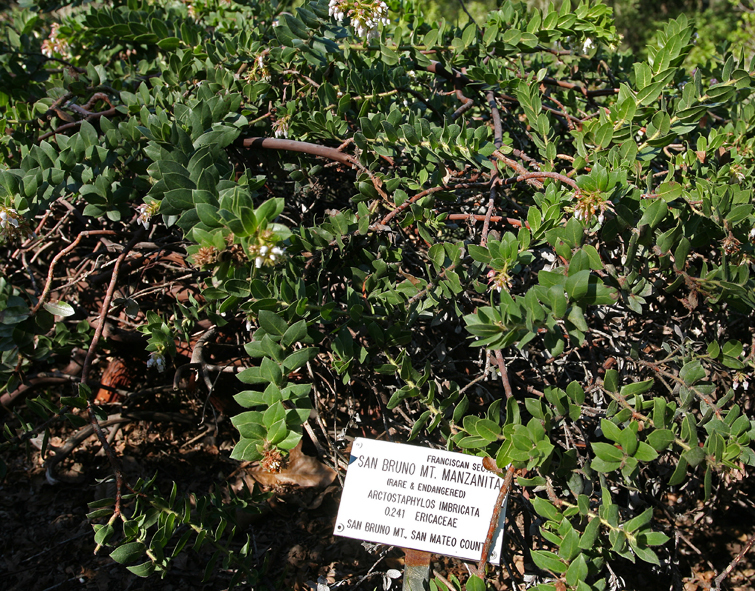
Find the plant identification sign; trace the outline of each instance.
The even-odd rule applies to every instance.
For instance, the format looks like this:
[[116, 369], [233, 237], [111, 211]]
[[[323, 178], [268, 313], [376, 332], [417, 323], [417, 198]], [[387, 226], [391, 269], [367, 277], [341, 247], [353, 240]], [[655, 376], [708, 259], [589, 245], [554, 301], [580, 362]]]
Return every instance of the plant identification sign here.
[[[402, 444], [357, 438], [353, 444], [343, 492], [334, 531], [336, 535], [456, 557], [479, 562], [503, 479], [483, 467], [482, 458], [456, 453]], [[489, 562], [499, 564], [505, 510], [502, 513], [493, 540]]]

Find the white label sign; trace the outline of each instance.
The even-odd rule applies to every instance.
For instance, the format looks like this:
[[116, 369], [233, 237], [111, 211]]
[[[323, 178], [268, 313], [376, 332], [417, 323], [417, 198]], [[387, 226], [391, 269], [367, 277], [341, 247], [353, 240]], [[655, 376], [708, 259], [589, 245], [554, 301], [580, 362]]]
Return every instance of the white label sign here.
[[[357, 438], [353, 444], [345, 483], [334, 531], [336, 535], [403, 547], [479, 562], [503, 479], [483, 467], [481, 458], [462, 454], [408, 445]], [[490, 562], [499, 565], [502, 528], [506, 513], [502, 511], [491, 549]]]

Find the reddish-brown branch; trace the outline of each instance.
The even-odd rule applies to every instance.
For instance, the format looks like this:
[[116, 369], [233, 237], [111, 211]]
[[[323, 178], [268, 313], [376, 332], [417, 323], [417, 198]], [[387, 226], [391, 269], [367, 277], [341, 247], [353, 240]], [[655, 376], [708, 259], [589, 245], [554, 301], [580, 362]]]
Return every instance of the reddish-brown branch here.
[[751, 548], [755, 542], [755, 535], [749, 537], [749, 539], [742, 550], [740, 552], [721, 574], [716, 577], [713, 588], [716, 591], [718, 591], [722, 582], [733, 570]]
[[488, 188], [491, 183], [466, 183], [453, 186], [447, 186], [445, 185], [424, 190], [403, 202], [403, 203], [390, 212], [380, 221], [380, 225], [386, 225], [397, 215], [402, 211], [423, 197], [433, 193], [445, 190], [449, 190], [473, 188]]
[[508, 376], [507, 370], [503, 356], [501, 350], [496, 350], [494, 354], [501, 376], [502, 382], [507, 399], [512, 397], [513, 395], [511, 387]]
[[16, 390], [3, 394], [0, 398], [0, 407], [9, 412], [9, 407], [15, 404], [18, 399], [26, 396], [27, 393], [40, 386], [55, 384], [67, 384], [78, 380], [77, 376], [62, 375], [37, 376], [29, 379], [25, 383], [20, 385]]
[[298, 152], [319, 156], [343, 163], [352, 166], [361, 168], [361, 165], [357, 159], [336, 149], [312, 143], [294, 140], [276, 138], [254, 137], [250, 137], [243, 140], [243, 146], [247, 148], [258, 148]]
[[618, 93], [619, 89], [617, 88], [589, 90], [577, 84], [546, 77], [541, 81], [545, 84], [549, 85], [577, 91], [587, 98], [599, 96], [610, 96]]
[[[528, 223], [512, 218], [491, 215], [490, 222], [496, 223], [500, 222], [504, 222], [516, 227], [526, 227], [529, 229]], [[449, 220], [460, 221], [472, 219], [478, 221], [485, 221], [486, 216], [477, 214], [450, 214], [445, 218]]]
[[370, 171], [363, 166], [357, 158], [341, 152], [337, 149], [302, 141], [275, 138], [255, 137], [245, 138], [242, 145], [246, 148], [257, 148], [296, 152], [309, 154], [322, 157], [355, 167], [369, 176], [375, 189], [384, 199], [388, 200], [388, 197], [382, 188], [382, 182]]
[[[504, 501], [511, 489], [515, 469], [513, 465], [509, 465], [504, 476], [504, 481], [497, 497], [496, 502], [486, 538], [483, 547], [480, 560], [475, 570], [478, 576], [484, 576], [484, 568], [489, 556], [494, 534], [497, 528], [500, 515]], [[489, 457], [483, 458], [483, 466], [488, 470], [500, 475], [502, 471], [497, 467], [494, 460]]]
[[45, 301], [50, 292], [53, 279], [54, 269], [59, 260], [72, 251], [80, 242], [84, 237], [96, 235], [113, 235], [116, 233], [111, 230], [95, 230], [91, 231], [85, 231], [78, 234], [74, 241], [55, 256], [51, 262], [49, 268], [45, 287], [37, 303], [31, 310], [31, 315], [36, 314]]
[[[498, 160], [502, 162], [519, 174], [522, 178], [524, 175], [531, 174], [523, 166], [514, 160], [506, 156], [499, 150], [495, 150], [492, 155]], [[538, 189], [542, 189], [544, 185], [533, 177], [532, 178], [526, 179], [529, 184]]]
[[493, 210], [495, 206], [496, 192], [495, 179], [490, 188], [490, 194], [488, 206], [485, 217], [481, 237], [480, 246], [485, 247], [487, 242], [487, 238], [489, 230], [489, 226], [491, 219]]
[[117, 110], [114, 106], [109, 109], [95, 113], [91, 113], [81, 120], [67, 123], [60, 126], [54, 130], [46, 133], [39, 137], [36, 141], [40, 142], [48, 138], [56, 135], [70, 129], [80, 126], [83, 121], [92, 121], [99, 118], [112, 116], [117, 114]]
[[[81, 375], [81, 383], [86, 386], [90, 369], [100, 339], [102, 335], [114, 293], [121, 265], [130, 251], [139, 241], [143, 233], [143, 228], [139, 227], [136, 233], [116, 259], [111, 279], [100, 310], [99, 321], [83, 364]], [[93, 398], [94, 393], [89, 396], [87, 401], [90, 423], [100, 442], [109, 460], [116, 477], [116, 499], [114, 511], [115, 515], [119, 515], [121, 508], [121, 499], [123, 483], [123, 475], [119, 460], [110, 446], [101, 428], [96, 415]]]
[[516, 178], [517, 183], [523, 180], [542, 178], [550, 178], [565, 183], [572, 187], [575, 191], [579, 191], [579, 188], [576, 182], [572, 179], [562, 174], [552, 172], [536, 171], [538, 172], [525, 173]]
[[486, 92], [486, 99], [490, 108], [494, 127], [494, 144], [496, 149], [500, 149], [502, 145], [502, 127], [500, 115], [497, 105], [494, 93], [491, 91]]

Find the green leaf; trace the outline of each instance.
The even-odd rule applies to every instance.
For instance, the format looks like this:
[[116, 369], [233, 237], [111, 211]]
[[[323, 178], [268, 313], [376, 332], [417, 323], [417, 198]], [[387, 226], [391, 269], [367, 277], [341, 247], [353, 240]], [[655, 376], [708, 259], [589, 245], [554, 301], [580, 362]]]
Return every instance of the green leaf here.
[[654, 379], [651, 378], [640, 382], [636, 382], [622, 386], [620, 394], [625, 397], [630, 397], [638, 394], [643, 393], [651, 389], [654, 383]]
[[628, 532], [633, 532], [637, 530], [641, 527], [647, 524], [652, 520], [653, 516], [653, 508], [648, 508], [639, 515], [631, 519], [623, 524], [623, 529]]
[[568, 567], [555, 553], [549, 551], [539, 550], [535, 550], [531, 552], [532, 561], [540, 568], [549, 571], [555, 574], [560, 574], [566, 572]]
[[596, 517], [589, 521], [580, 539], [579, 548], [586, 550], [591, 550], [595, 544], [598, 536], [600, 525], [600, 519]]
[[258, 317], [260, 327], [273, 337], [282, 337], [286, 332], [288, 328], [288, 324], [274, 312], [267, 310], [260, 310]]
[[664, 451], [669, 445], [675, 441], [675, 435], [670, 429], [656, 429], [647, 436], [646, 442], [657, 451]]
[[642, 216], [637, 225], [638, 227], [642, 227], [644, 225], [649, 225], [651, 229], [655, 229], [665, 217], [668, 212], [668, 206], [666, 202], [661, 199], [658, 199], [653, 202], [645, 211]]
[[577, 586], [578, 583], [585, 580], [588, 574], [588, 565], [586, 560], [584, 554], [580, 553], [571, 563], [566, 573], [566, 581], [569, 586]]
[[636, 452], [633, 454], [634, 458], [640, 461], [647, 462], [651, 462], [658, 458], [658, 454], [652, 446], [647, 443], [643, 442], [639, 442]]
[[562, 518], [562, 514], [553, 504], [546, 500], [539, 497], [534, 497], [532, 500], [532, 504], [536, 512], [543, 517], [555, 521], [560, 521]]
[[476, 431], [479, 436], [491, 442], [496, 441], [501, 432], [501, 429], [499, 425], [490, 420], [482, 418], [476, 424]]
[[621, 435], [621, 429], [617, 426], [611, 421], [606, 419], [601, 419], [600, 423], [602, 432], [605, 437], [615, 442], [619, 442]]
[[307, 335], [307, 322], [304, 320], [300, 320], [287, 328], [280, 341], [284, 347], [289, 347], [295, 343], [303, 340]]
[[705, 377], [706, 373], [699, 360], [694, 360], [685, 364], [680, 371], [679, 376], [685, 383], [686, 385], [690, 386], [694, 384]]
[[319, 352], [319, 349], [315, 347], [309, 347], [297, 350], [285, 358], [283, 362], [283, 367], [287, 372], [291, 372], [303, 366], [308, 362], [313, 361], [317, 356]]
[[128, 566], [127, 569], [128, 570], [137, 576], [141, 578], [146, 578], [153, 574], [155, 570], [155, 564], [151, 561], [147, 561], [139, 565], [133, 566]]
[[649, 548], [640, 546], [634, 541], [630, 537], [629, 543], [632, 550], [637, 556], [639, 558], [645, 562], [652, 563], [650, 564], [660, 565], [660, 561], [654, 551]]
[[485, 582], [479, 577], [475, 575], [471, 575], [467, 581], [465, 587], [465, 591], [485, 591], [486, 589]]
[[606, 371], [604, 379], [604, 387], [607, 391], [612, 392], [618, 392], [618, 371], [611, 369]]
[[44, 309], [56, 316], [66, 317], [74, 315], [75, 311], [73, 307], [69, 304], [65, 302], [60, 301], [53, 303], [45, 302], [43, 305]]
[[591, 443], [593, 450], [597, 457], [607, 462], [620, 462], [624, 460], [625, 456], [625, 452], [613, 445], [599, 442], [597, 443]]
[[136, 560], [146, 552], [146, 546], [141, 542], [130, 542], [132, 543], [127, 543], [115, 549], [110, 555], [113, 560], [121, 564], [125, 564]]

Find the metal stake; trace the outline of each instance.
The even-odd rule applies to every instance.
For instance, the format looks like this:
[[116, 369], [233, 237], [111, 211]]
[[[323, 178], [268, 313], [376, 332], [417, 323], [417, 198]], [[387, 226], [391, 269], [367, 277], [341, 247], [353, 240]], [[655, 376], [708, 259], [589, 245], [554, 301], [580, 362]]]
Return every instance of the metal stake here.
[[405, 565], [403, 579], [403, 591], [424, 591], [429, 587], [431, 553], [412, 549], [404, 548], [405, 558]]

